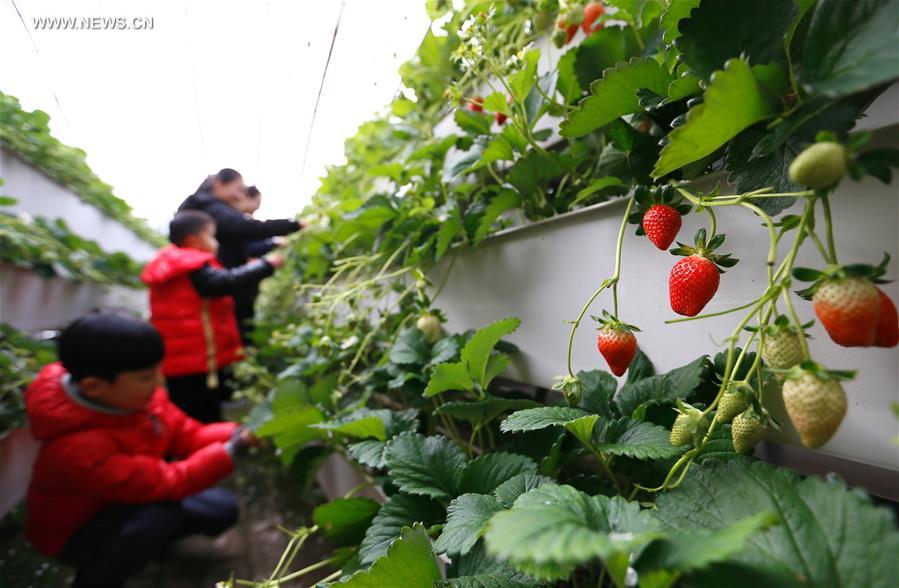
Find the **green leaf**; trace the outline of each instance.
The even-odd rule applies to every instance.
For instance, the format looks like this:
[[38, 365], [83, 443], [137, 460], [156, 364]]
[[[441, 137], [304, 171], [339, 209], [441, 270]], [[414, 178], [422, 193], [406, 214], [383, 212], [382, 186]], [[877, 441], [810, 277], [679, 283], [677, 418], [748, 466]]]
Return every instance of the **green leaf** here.
[[569, 104], [581, 97], [583, 91], [578, 81], [575, 71], [575, 63], [577, 56], [578, 48], [574, 47], [561, 56], [557, 64], [558, 73], [556, 89], [561, 96], [565, 104]]
[[656, 536], [656, 523], [651, 515], [641, 511], [640, 506], [618, 497], [590, 496], [571, 487], [552, 484], [545, 484], [518, 497], [510, 510], [496, 513], [490, 520], [485, 537], [488, 553], [502, 559], [508, 559], [521, 571], [536, 571], [540, 579], [557, 579], [567, 576], [576, 565], [598, 558], [611, 559], [622, 556], [626, 558]]
[[390, 362], [403, 365], [424, 365], [430, 360], [431, 354], [431, 346], [423, 332], [416, 328], [410, 328], [399, 335], [395, 344], [391, 349], [388, 355]]
[[642, 111], [637, 96], [637, 90], [645, 88], [658, 94], [667, 95], [667, 87], [674, 79], [655, 59], [633, 59], [628, 62], [623, 62], [603, 72], [603, 77], [592, 84], [591, 89], [592, 94], [580, 103], [578, 108], [570, 113], [560, 125], [560, 134], [565, 137], [579, 137], [610, 123], [623, 115]]
[[606, 176], [594, 180], [586, 187], [578, 191], [574, 199], [568, 207], [572, 207], [580, 203], [599, 191], [612, 186], [622, 186], [626, 184], [620, 179], [613, 176]]
[[524, 101], [532, 89], [535, 82], [540, 54], [540, 51], [536, 49], [529, 49], [524, 56], [524, 64], [521, 70], [509, 77], [508, 82], [511, 90], [511, 94], [514, 99], [519, 102]]
[[12, 206], [19, 202], [15, 198], [7, 196], [0, 196], [0, 206]]
[[741, 131], [755, 123], [773, 117], [777, 112], [777, 103], [760, 87], [746, 61], [739, 59], [732, 59], [725, 65], [725, 69], [714, 74], [703, 96], [703, 103], [694, 107], [688, 112], [686, 123], [674, 129], [669, 135], [670, 142], [663, 148], [652, 174], [654, 178], [660, 178], [690, 163], [698, 160], [712, 153]]
[[578, 82], [581, 88], [589, 88], [594, 81], [602, 77], [605, 70], [621, 62], [625, 62], [632, 57], [640, 56], [642, 52], [632, 31], [623, 27], [607, 27], [595, 32], [578, 44], [574, 67]]
[[732, 558], [748, 572], [769, 578], [770, 585], [785, 586], [872, 587], [892, 587], [899, 576], [899, 535], [893, 514], [887, 509], [875, 507], [863, 492], [849, 489], [839, 479], [801, 478], [796, 472], [743, 458], [725, 462], [711, 461], [692, 468], [679, 488], [658, 495], [656, 516], [668, 527], [686, 532], [699, 529], [716, 531], [754, 514], [762, 512], [776, 512], [783, 523], [754, 535], [745, 548]]
[[[608, 418], [612, 416], [611, 401], [614, 396], [618, 386], [616, 378], [611, 374], [603, 370], [579, 371], [577, 376], [585, 387], [579, 407], [587, 411]], [[629, 371], [635, 367], [633, 361]]]
[[497, 219], [505, 212], [511, 209], [518, 207], [521, 201], [520, 195], [511, 190], [503, 190], [493, 198], [487, 206], [477, 228], [473, 241], [473, 245], [477, 245], [488, 235]]
[[455, 111], [454, 119], [460, 128], [469, 133], [477, 135], [488, 135], [494, 118], [483, 112], [472, 111], [467, 109], [460, 108]]
[[484, 494], [492, 492], [503, 483], [520, 474], [536, 473], [537, 465], [534, 461], [525, 456], [513, 453], [501, 452], [490, 452], [482, 455], [467, 463], [462, 471], [458, 491], [462, 492]]
[[713, 563], [725, 560], [743, 551], [751, 538], [759, 531], [777, 524], [780, 518], [769, 512], [763, 512], [748, 516], [718, 530], [711, 531], [701, 530], [691, 530], [687, 532], [675, 532], [671, 537], [654, 542], [643, 551], [635, 566], [639, 571], [641, 577], [662, 570], [685, 572], [706, 567]]
[[460, 362], [454, 363], [445, 363], [435, 366], [424, 393], [424, 397], [430, 397], [443, 392], [453, 390], [468, 390], [472, 388], [474, 382], [469, 372], [467, 364]]
[[340, 498], [318, 506], [313, 512], [313, 520], [323, 531], [326, 536], [338, 546], [357, 545], [363, 540], [366, 530], [381, 507], [377, 502], [366, 498], [352, 497], [354, 498]]
[[417, 525], [412, 528], [404, 528], [399, 539], [393, 542], [388, 549], [386, 555], [380, 558], [367, 570], [357, 572], [348, 578], [341, 580], [331, 585], [355, 588], [382, 588], [389, 586], [416, 588], [430, 588], [442, 577], [432, 550], [430, 540], [424, 528]]
[[795, 0], [766, 0], [762, 8], [756, 0], [732, 0], [720, 2], [706, 0], [690, 13], [689, 18], [680, 22], [678, 27], [680, 34], [675, 43], [684, 61], [695, 72], [707, 79], [731, 58], [743, 57], [752, 65], [787, 60], [783, 45], [785, 35], [796, 13]]
[[599, 416], [594, 414], [589, 414], [568, 422], [563, 426], [570, 432], [582, 443], [591, 448], [591, 436]]
[[380, 417], [372, 415], [368, 415], [358, 419], [340, 422], [326, 422], [313, 425], [314, 428], [329, 430], [335, 433], [360, 438], [372, 437], [380, 441], [386, 441], [386, 433], [384, 423]]
[[534, 473], [523, 473], [512, 477], [501, 484], [493, 491], [493, 495], [502, 503], [505, 508], [510, 508], [519, 496], [533, 489], [548, 483], [554, 483], [554, 479]]
[[671, 42], [680, 36], [679, 26], [679, 22], [684, 19], [689, 17], [692, 10], [700, 5], [700, 0], [680, 0], [668, 2], [666, 11], [662, 14], [660, 27], [664, 34], [663, 38], [665, 42]]
[[[414, 409], [400, 411], [384, 409], [376, 410], [363, 409], [368, 414], [376, 416], [381, 419], [384, 424], [385, 435], [388, 440], [403, 432], [416, 430], [418, 426], [418, 411]], [[348, 449], [355, 460], [366, 466], [382, 470], [386, 465], [384, 454], [387, 444], [386, 442], [377, 440], [366, 440], [348, 445]]]
[[484, 399], [472, 401], [455, 401], [445, 403], [434, 410], [434, 415], [447, 415], [457, 419], [464, 420], [472, 424], [488, 422], [504, 412], [529, 408], [539, 406], [537, 402], [527, 399], [509, 399], [496, 397], [487, 394]]
[[390, 480], [405, 493], [440, 498], [449, 498], [456, 495], [461, 472], [466, 460], [460, 449], [447, 438], [440, 436], [425, 437], [416, 433], [403, 433], [391, 440], [385, 454]]
[[589, 414], [579, 408], [558, 406], [544, 406], [515, 412], [502, 422], [500, 428], [501, 432], [510, 432], [531, 431], [553, 426], [562, 426], [569, 422]]
[[500, 92], [494, 92], [485, 98], [483, 105], [484, 109], [490, 112], [502, 112], [508, 114], [509, 110], [506, 96]]
[[494, 513], [498, 512], [504, 508], [501, 502], [493, 496], [473, 493], [465, 493], [451, 501], [447, 510], [447, 520], [439, 537], [434, 546], [434, 550], [438, 553], [447, 553], [452, 556], [467, 553], [472, 549], [483, 533], [487, 522]]
[[678, 399], [687, 399], [702, 382], [708, 373], [708, 361], [706, 357], [701, 357], [686, 365], [675, 369], [663, 375], [652, 376], [632, 383], [628, 383], [624, 385], [615, 399], [617, 405], [622, 415], [631, 416], [638, 407], [645, 404], [660, 404], [673, 403]]
[[318, 408], [308, 405], [295, 405], [288, 409], [278, 410], [271, 419], [256, 430], [256, 434], [261, 437], [271, 437], [280, 451], [282, 462], [286, 464], [291, 462], [293, 458], [303, 445], [312, 440], [321, 438], [325, 435], [324, 431], [313, 428], [312, 425], [322, 422], [324, 415]]
[[438, 588], [537, 588], [543, 584], [534, 580], [525, 579], [525, 577], [517, 574], [513, 577], [508, 576], [504, 574], [480, 574], [473, 576], [466, 576], [447, 579], [437, 583]]
[[510, 317], [495, 322], [478, 330], [468, 341], [463, 348], [461, 354], [462, 363], [466, 365], [468, 372], [473, 380], [484, 387], [485, 375], [492, 350], [503, 336], [510, 334], [518, 328], [521, 322], [517, 317]]
[[531, 149], [526, 155], [515, 162], [506, 174], [505, 179], [523, 195], [531, 195], [538, 191], [544, 183], [557, 177], [564, 173], [565, 169], [560, 162], [557, 156], [551, 154], [547, 156]]
[[482, 542], [478, 542], [473, 549], [464, 555], [455, 556], [446, 567], [447, 580], [436, 585], [440, 587], [478, 588], [535, 588], [543, 585], [535, 580], [517, 572], [509, 563], [500, 561], [486, 555]]
[[615, 420], [602, 420], [593, 431], [593, 446], [597, 450], [610, 455], [621, 455], [639, 459], [667, 459], [680, 454], [684, 450], [669, 443], [669, 429], [650, 423], [637, 421], [626, 417]]
[[361, 563], [366, 564], [371, 563], [387, 553], [388, 547], [400, 534], [403, 527], [409, 527], [416, 523], [420, 523], [427, 527], [443, 521], [445, 513], [443, 507], [435, 501], [423, 497], [398, 494], [388, 499], [380, 509], [367, 530], [361, 545], [359, 554]]
[[638, 349], [637, 353], [628, 368], [627, 383], [632, 383], [651, 376], [655, 375], [655, 369], [651, 361], [642, 350]]
[[484, 167], [497, 161], [504, 161], [514, 159], [514, 150], [511, 144], [504, 135], [498, 135], [494, 137], [483, 151], [479, 160], [470, 167], [467, 171], [474, 171]]
[[832, 97], [846, 96], [896, 79], [899, 75], [899, 53], [895, 50], [899, 43], [899, 2], [877, 0], [857, 0], [850, 2], [839, 0], [819, 0], [812, 16], [804, 47], [799, 79], [804, 90], [811, 94], [821, 94]]
[[440, 224], [436, 245], [436, 259], [438, 260], [443, 257], [453, 240], [464, 228], [460, 220], [454, 215], [452, 215]]

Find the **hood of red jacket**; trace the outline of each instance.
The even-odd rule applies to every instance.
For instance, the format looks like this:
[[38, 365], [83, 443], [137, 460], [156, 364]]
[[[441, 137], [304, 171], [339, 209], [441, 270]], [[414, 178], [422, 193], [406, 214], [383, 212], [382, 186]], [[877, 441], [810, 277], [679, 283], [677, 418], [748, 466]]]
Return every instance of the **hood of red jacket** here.
[[214, 254], [194, 249], [180, 247], [170, 244], [160, 250], [156, 256], [145, 266], [141, 274], [141, 280], [149, 286], [159, 285], [199, 269], [209, 263], [213, 263], [216, 258]]
[[[44, 441], [75, 433], [86, 429], [124, 427], [130, 427], [143, 416], [143, 412], [124, 414], [103, 412], [82, 404], [71, 398], [64, 388], [62, 381], [67, 372], [60, 363], [54, 363], [44, 367], [25, 393], [25, 399], [31, 432], [36, 439]], [[155, 392], [148, 405], [148, 410], [152, 410], [153, 405], [166, 400], [166, 392], [160, 387]]]

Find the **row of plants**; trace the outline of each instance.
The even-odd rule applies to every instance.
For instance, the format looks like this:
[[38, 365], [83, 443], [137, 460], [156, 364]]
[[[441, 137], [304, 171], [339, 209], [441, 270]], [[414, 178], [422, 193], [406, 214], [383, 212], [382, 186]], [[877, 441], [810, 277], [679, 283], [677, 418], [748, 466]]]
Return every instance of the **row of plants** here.
[[[773, 0], [764, 4], [747, 0], [540, 2], [466, 2], [460, 11], [441, 1], [427, 3], [434, 25], [413, 60], [400, 68], [405, 88], [384, 117], [365, 124], [347, 144], [347, 164], [331, 168], [307, 213], [319, 219], [294, 241], [292, 263], [265, 288], [257, 355], [240, 367], [246, 395], [258, 401], [247, 422], [262, 436], [271, 438], [284, 462], [315, 464], [335, 452], [355, 466], [366, 483], [316, 510], [309, 524], [291, 530], [286, 553], [267, 580], [232, 578], [222, 585], [278, 587], [324, 567], [337, 570], [325, 581], [347, 586], [759, 586], [889, 586], [899, 572], [893, 553], [899, 542], [894, 515], [836, 478], [805, 477], [748, 457], [768, 429], [794, 426], [806, 447], [820, 447], [833, 436], [845, 414], [852, 365], [822, 366], [811, 358], [796, 307], [810, 299], [819, 323], [835, 345], [894, 347], [898, 337], [895, 304], [880, 290], [889, 260], [839, 260], [830, 206], [835, 186], [870, 175], [889, 184], [899, 151], [871, 148], [868, 133], [849, 133], [870, 103], [899, 77], [899, 5], [872, 1]], [[617, 238], [606, 251], [616, 262], [579, 309], [572, 309], [567, 354], [556, 390], [535, 392], [500, 378], [517, 349], [503, 340], [519, 327], [519, 319], [506, 317], [475, 332], [446, 335], [438, 300], [458, 250], [476, 246], [497, 228], [547, 217], [616, 196], [627, 198]], [[639, 330], [617, 290], [631, 222], [662, 251], [677, 242], [668, 293], [674, 322], [734, 314], [733, 332], [718, 349], [662, 375], [638, 348]], [[729, 254], [716, 211], [732, 206], [758, 219], [768, 280], [734, 309], [702, 314], [737, 259]], [[596, 303], [599, 351], [612, 371], [574, 371], [570, 347]], [[291, 569], [296, 554], [313, 533], [325, 533], [338, 547], [333, 556], [302, 570]], [[689, 180], [716, 171], [724, 172], [735, 193], [698, 192]], [[684, 214], [703, 214], [709, 222], [691, 241], [679, 234]], [[565, 50], [548, 70], [537, 46], [547, 37]], [[767, 409], [775, 395], [782, 395], [790, 422], [775, 422]], [[807, 248], [819, 252], [819, 268], [796, 268], [797, 254]], [[357, 494], [370, 486], [386, 498], [383, 504]]]
[[[98, 243], [75, 234], [62, 219], [49, 220], [45, 218], [13, 213], [0, 209], [0, 261], [30, 270], [45, 278], [57, 276], [69, 280], [105, 284], [119, 284], [134, 288], [144, 287], [139, 279], [141, 265], [123, 252], [108, 253], [102, 249]], [[17, 200], [7, 196], [0, 196], [0, 206], [13, 206]]]
[[17, 98], [0, 91], [0, 145], [11, 150], [61, 185], [70, 189], [85, 202], [97, 208], [110, 218], [129, 228], [142, 239], [154, 245], [161, 246], [165, 244], [163, 236], [150, 228], [145, 221], [134, 216], [131, 206], [113, 194], [112, 188], [97, 177], [86, 162], [86, 155], [83, 150], [63, 144], [51, 134], [49, 126], [50, 117], [42, 110], [24, 111]]
[[37, 340], [7, 324], [0, 322], [0, 436], [25, 424], [26, 417], [22, 393], [35, 377], [42, 367], [56, 359], [54, 347], [52, 343]]

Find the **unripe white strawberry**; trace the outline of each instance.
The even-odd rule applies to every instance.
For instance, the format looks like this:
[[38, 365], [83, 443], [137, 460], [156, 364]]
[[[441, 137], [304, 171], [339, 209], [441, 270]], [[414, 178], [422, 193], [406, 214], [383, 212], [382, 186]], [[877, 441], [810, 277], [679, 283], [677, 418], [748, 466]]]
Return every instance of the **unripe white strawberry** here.
[[421, 315], [417, 320], [416, 325], [425, 335], [428, 342], [432, 344], [442, 338], [444, 333], [440, 320], [432, 314], [428, 313]]
[[814, 448], [822, 446], [831, 438], [838, 428], [847, 410], [847, 400], [842, 386], [836, 378], [830, 377], [825, 379], [815, 372], [804, 370], [798, 370], [787, 374], [782, 390], [783, 399], [787, 412], [805, 447]]
[[828, 188], [836, 184], [845, 176], [847, 169], [847, 154], [844, 146], [835, 142], [819, 142], [811, 145], [802, 151], [792, 162], [789, 168], [790, 181], [796, 184], [805, 185], [811, 188]]

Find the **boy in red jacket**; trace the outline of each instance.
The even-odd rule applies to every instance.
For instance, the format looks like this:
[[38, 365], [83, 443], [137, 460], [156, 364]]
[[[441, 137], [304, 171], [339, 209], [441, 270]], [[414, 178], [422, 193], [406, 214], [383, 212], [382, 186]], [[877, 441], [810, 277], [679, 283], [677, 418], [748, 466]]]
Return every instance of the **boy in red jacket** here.
[[60, 362], [46, 366], [27, 390], [25, 398], [32, 434], [43, 443], [36, 461], [27, 497], [27, 538], [40, 551], [78, 569], [74, 587], [116, 587], [141, 570], [173, 540], [191, 534], [217, 535], [232, 526], [239, 516], [236, 498], [224, 488], [210, 488], [233, 471], [235, 456], [249, 444], [257, 444], [253, 434], [233, 423], [201, 424], [187, 416], [170, 402], [161, 384], [162, 339], [152, 325], [124, 313], [97, 311], [78, 319], [63, 331], [57, 344]]
[[165, 356], [162, 366], [171, 400], [189, 415], [202, 422], [222, 421], [221, 403], [230, 397], [226, 367], [242, 358], [243, 351], [231, 294], [259, 282], [285, 263], [280, 255], [270, 254], [235, 268], [223, 268], [216, 258], [218, 247], [215, 222], [212, 217], [202, 211], [186, 210], [177, 214], [170, 224], [170, 245], [163, 248], [144, 268], [141, 278], [150, 288], [151, 323], [159, 330], [165, 344]]

